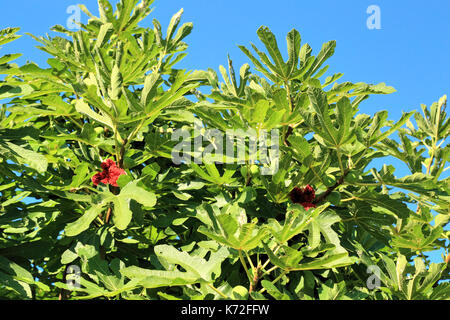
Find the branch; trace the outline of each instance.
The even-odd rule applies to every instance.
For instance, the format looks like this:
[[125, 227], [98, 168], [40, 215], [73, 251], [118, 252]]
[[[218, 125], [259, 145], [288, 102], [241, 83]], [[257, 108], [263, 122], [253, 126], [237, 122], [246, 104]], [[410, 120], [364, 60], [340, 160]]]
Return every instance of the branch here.
[[284, 142], [285, 146], [290, 147], [290, 142], [289, 144], [288, 139], [293, 132], [293, 127], [289, 125], [288, 128], [287, 132], [286, 133], [284, 138]]
[[249, 289], [249, 294], [251, 294], [253, 292], [259, 281], [261, 276], [261, 265], [259, 265], [258, 267], [257, 265], [255, 272], [254, 271], [254, 276], [250, 284]]
[[333, 186], [329, 187], [326, 191], [316, 198], [313, 202], [313, 204], [317, 204], [323, 201], [337, 188], [341, 185], [343, 184], [345, 178], [348, 174], [351, 171], [348, 169], [346, 169], [341, 177]]

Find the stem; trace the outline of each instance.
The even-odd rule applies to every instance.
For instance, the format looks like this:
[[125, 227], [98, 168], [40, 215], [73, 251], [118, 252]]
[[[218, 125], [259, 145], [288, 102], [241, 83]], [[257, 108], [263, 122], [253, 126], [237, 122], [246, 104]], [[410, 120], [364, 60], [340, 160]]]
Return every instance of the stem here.
[[[288, 81], [285, 81], [284, 83], [289, 104], [289, 109], [291, 114], [294, 110], [295, 106], [294, 107], [294, 102], [292, 98], [291, 93], [290, 87]], [[290, 145], [290, 143], [288, 141], [289, 136], [293, 133], [293, 127], [290, 125], [289, 125], [285, 135], [284, 138], [284, 143], [288, 148]]]
[[358, 163], [362, 160], [366, 153], [369, 148], [366, 148], [358, 159], [353, 165], [354, 169], [356, 167]]
[[284, 270], [276, 279], [272, 281], [272, 284], [275, 284], [277, 282], [284, 276], [288, 273], [290, 272], [286, 270]]
[[275, 266], [266, 271], [260, 276], [263, 277], [268, 274], [272, 272], [273, 271], [279, 267], [277, 266]]
[[254, 289], [257, 285], [261, 276], [261, 266], [258, 266], [254, 272], [254, 276], [251, 283], [250, 282], [249, 290], [249, 294], [251, 294], [254, 290]]
[[120, 161], [120, 150], [119, 146], [118, 139], [119, 134], [117, 129], [117, 125], [115, 123], [113, 124], [114, 136], [115, 147], [116, 157], [116, 162], [119, 163]]
[[[278, 243], [274, 249], [273, 253], [276, 254], [277, 252], [281, 247]], [[263, 266], [262, 264], [262, 269], [263, 269], [270, 263], [270, 259], [268, 259], [264, 264]]]
[[294, 110], [294, 103], [291, 94], [290, 87], [288, 81], [285, 81], [284, 84], [285, 86], [288, 99], [290, 110], [291, 114]]
[[109, 221], [112, 209], [110, 206], [107, 211], [106, 217], [105, 219], [105, 223], [109, 223]]
[[250, 273], [244, 258], [242, 254], [242, 250], [238, 250], [239, 254], [239, 256], [241, 263], [243, 266], [245, 270], [247, 275], [250, 282], [251, 284], [252, 280], [252, 277]]
[[83, 186], [84, 188], [90, 191], [92, 191], [96, 193], [98, 193], [100, 192], [96, 189], [90, 186]]
[[[272, 281], [272, 284], [274, 284], [279, 281], [282, 277], [288, 273], [290, 272], [286, 270], [282, 272], [276, 279]], [[259, 293], [263, 293], [266, 289], [264, 288], [260, 290]]]
[[255, 268], [251, 259], [247, 252], [248, 251], [244, 251], [245, 255], [246, 255], [247, 259], [248, 260], [250, 265], [252, 269], [253, 270], [257, 269]]
[[76, 120], [69, 116], [68, 115], [68, 119], [75, 124], [78, 128], [82, 130], [83, 128], [83, 126], [76, 121]]
[[226, 299], [229, 299], [229, 297], [227, 296], [219, 290], [212, 285], [208, 283], [208, 286], [217, 293], [221, 296]]
[[99, 223], [102, 227], [104, 224], [99, 215], [97, 218], [96, 216], [96, 221], [99, 222]]
[[138, 125], [130, 134], [126, 139], [124, 144], [124, 148], [126, 148], [128, 145], [135, 137], [139, 132], [145, 122], [146, 118], [143, 118]]
[[358, 198], [353, 196], [352, 197], [343, 199], [341, 199], [341, 202], [346, 202], [354, 200], [357, 200]]
[[340, 150], [339, 148], [336, 149], [338, 161], [339, 162], [339, 166], [341, 170], [342, 173], [344, 174], [345, 171], [342, 161]]
[[434, 151], [431, 157], [430, 162], [427, 167], [426, 170], [427, 168], [426, 172], [426, 175], [429, 175], [430, 174], [430, 170], [434, 159]]

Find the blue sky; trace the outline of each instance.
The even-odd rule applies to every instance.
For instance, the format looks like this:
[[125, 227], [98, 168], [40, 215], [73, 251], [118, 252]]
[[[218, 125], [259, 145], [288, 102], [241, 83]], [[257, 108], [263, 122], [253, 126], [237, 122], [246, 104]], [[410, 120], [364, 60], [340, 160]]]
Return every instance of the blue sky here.
[[[261, 48], [256, 32], [259, 26], [266, 25], [276, 34], [282, 52], [286, 52], [285, 36], [293, 27], [300, 31], [303, 43], [308, 42], [316, 54], [324, 41], [337, 40], [336, 54], [327, 63], [331, 65], [326, 75], [338, 72], [345, 73], [339, 82], [345, 81], [375, 83], [383, 82], [398, 89], [396, 93], [385, 96], [373, 96], [361, 105], [360, 112], [371, 114], [381, 110], [388, 110], [390, 120], [399, 119], [403, 111], [420, 110], [420, 104], [429, 105], [445, 94], [450, 95], [450, 27], [448, 20], [450, 1], [446, 0], [421, 1], [415, 0], [340, 0], [319, 0], [315, 1], [293, 0], [270, 1], [266, 0], [156, 0], [153, 5], [154, 11], [142, 26], [152, 27], [151, 19], [157, 18], [165, 29], [172, 15], [184, 7], [183, 22], [194, 22], [194, 32], [185, 40], [189, 44], [188, 55], [179, 66], [188, 69], [218, 69], [219, 65], [226, 65], [227, 53], [231, 56], [236, 69], [249, 61], [236, 45], [249, 45], [251, 41]], [[45, 35], [54, 24], [66, 25], [69, 14], [67, 8], [78, 3], [85, 4], [94, 14], [98, 15], [97, 0], [23, 0], [7, 1], [3, 0], [0, 13], [0, 29], [11, 26], [21, 27], [21, 34], [28, 32], [38, 35]], [[47, 55], [35, 48], [36, 42], [27, 35], [3, 48], [0, 55], [18, 52], [25, 53], [18, 63], [24, 63], [28, 58], [44, 67]], [[366, 12], [369, 5], [378, 5], [381, 15], [381, 30], [368, 30], [366, 22], [370, 15]], [[410, 173], [397, 161], [389, 162], [397, 167], [396, 175], [401, 176]], [[83, 14], [82, 23], [88, 19]]]
[[[361, 112], [370, 114], [383, 109], [389, 110], [391, 119], [398, 119], [403, 111], [418, 109], [421, 103], [429, 105], [444, 94], [450, 94], [450, 26], [448, 22], [450, 2], [446, 0], [420, 1], [402, 0], [391, 1], [383, 0], [320, 0], [316, 1], [286, 0], [271, 1], [241, 0], [156, 0], [153, 5], [155, 10], [143, 25], [151, 27], [151, 19], [156, 18], [166, 27], [172, 15], [183, 7], [185, 12], [182, 21], [195, 23], [193, 32], [186, 40], [190, 46], [188, 50], [189, 54], [180, 65], [187, 69], [205, 69], [209, 67], [217, 70], [220, 64], [226, 65], [226, 57], [229, 52], [236, 67], [249, 61], [236, 45], [248, 45], [252, 42], [260, 46], [255, 32], [259, 26], [266, 25], [276, 34], [283, 52], [286, 46], [284, 38], [293, 27], [300, 31], [303, 42], [308, 42], [316, 53], [325, 41], [337, 40], [336, 54], [327, 63], [331, 65], [328, 73], [343, 72], [344, 76], [340, 81], [376, 83], [383, 82], [396, 88], [397, 92], [387, 96], [375, 96], [361, 105]], [[28, 32], [38, 35], [45, 35], [54, 24], [65, 25], [69, 15], [66, 11], [69, 6], [82, 2], [93, 12], [97, 14], [97, 0], [16, 0], [3, 2], [0, 17], [0, 28], [20, 25], [22, 33]], [[3, 48], [3, 53], [20, 52], [40, 65], [45, 65], [46, 55], [35, 48], [34, 40], [27, 36]], [[372, 4], [378, 5], [381, 11], [381, 30], [368, 30], [366, 23], [369, 16], [365, 11]], [[82, 21], [87, 21], [83, 14]]]

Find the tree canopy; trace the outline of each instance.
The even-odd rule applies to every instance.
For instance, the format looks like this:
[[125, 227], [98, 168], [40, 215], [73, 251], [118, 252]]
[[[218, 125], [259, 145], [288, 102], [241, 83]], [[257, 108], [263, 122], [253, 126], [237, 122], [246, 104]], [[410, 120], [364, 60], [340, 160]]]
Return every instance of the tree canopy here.
[[[371, 115], [359, 113], [359, 105], [370, 96], [394, 93], [395, 89], [383, 83], [339, 82], [342, 73], [326, 76], [328, 59], [334, 54], [336, 41], [327, 42], [315, 54], [295, 28], [287, 34], [287, 60], [282, 56], [275, 36], [266, 25], [256, 30], [260, 43], [239, 47], [250, 62], [235, 70], [231, 59], [217, 70], [183, 70], [176, 67], [189, 50], [186, 38], [192, 31], [193, 23], [181, 23], [182, 9], [172, 17], [166, 31], [155, 18], [151, 28], [139, 24], [151, 13], [152, 0], [120, 0], [115, 8], [106, 0], [98, 0], [100, 18], [79, 6], [90, 19], [76, 32], [59, 25], [52, 28], [59, 36], [33, 37], [49, 56], [47, 69], [30, 62], [20, 66], [14, 62], [21, 54], [0, 56], [0, 100], [4, 101], [0, 115], [0, 299], [141, 299], [196, 300], [219, 299], [255, 300], [344, 299], [449, 299], [449, 235], [450, 205], [448, 169], [449, 148], [446, 142], [450, 131], [446, 95], [430, 105], [405, 113], [396, 121], [388, 120], [387, 110]], [[20, 37], [17, 27], [0, 30], [0, 47]], [[395, 167], [389, 164], [392, 157], [404, 162], [411, 173], [396, 177]], [[428, 252], [445, 249], [442, 263], [431, 263]], [[379, 171], [371, 166], [374, 159], [382, 159], [386, 163]]]

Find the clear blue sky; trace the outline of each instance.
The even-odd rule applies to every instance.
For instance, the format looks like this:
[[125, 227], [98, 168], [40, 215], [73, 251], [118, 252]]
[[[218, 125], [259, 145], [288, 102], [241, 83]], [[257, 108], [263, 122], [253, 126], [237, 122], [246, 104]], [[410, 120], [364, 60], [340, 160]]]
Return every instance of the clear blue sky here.
[[[150, 19], [157, 18], [165, 30], [172, 15], [183, 7], [185, 12], [181, 22], [194, 22], [194, 32], [185, 40], [189, 45], [189, 54], [180, 66], [187, 69], [206, 69], [210, 67], [217, 70], [219, 65], [226, 65], [228, 52], [237, 68], [248, 60], [236, 45], [249, 45], [251, 41], [261, 47], [255, 32], [259, 26], [266, 25], [276, 34], [281, 50], [285, 52], [285, 36], [293, 27], [300, 31], [303, 43], [308, 42], [316, 53], [325, 41], [337, 40], [336, 54], [328, 62], [330, 68], [327, 74], [343, 72], [345, 76], [338, 81], [377, 83], [383, 82], [398, 89], [396, 93], [385, 96], [374, 96], [361, 105], [361, 112], [372, 114], [380, 110], [389, 110], [391, 120], [399, 119], [403, 111], [420, 110], [420, 104], [429, 105], [445, 94], [450, 95], [450, 26], [448, 18], [450, 11], [450, 0], [419, 1], [415, 0], [318, 0], [314, 1], [296, 0], [169, 0], [156, 0], [152, 6], [156, 9], [142, 25], [152, 27]], [[8, 1], [2, 0], [0, 15], [0, 29], [11, 26], [21, 27], [21, 34], [28, 32], [38, 35], [45, 35], [54, 24], [66, 25], [68, 17], [67, 8], [78, 3], [85, 4], [91, 12], [98, 15], [97, 0], [22, 0]], [[19, 62], [24, 63], [27, 58], [44, 67], [47, 56], [35, 48], [36, 42], [26, 35], [19, 40], [4, 47], [0, 55], [18, 52], [25, 53]], [[378, 5], [381, 11], [381, 30], [368, 30], [366, 23], [369, 15], [366, 11], [370, 5]], [[396, 176], [402, 176], [409, 173], [398, 161], [391, 161], [397, 168]], [[82, 14], [82, 22], [87, 22], [87, 17]]]
[[[194, 31], [186, 40], [190, 46], [188, 55], [181, 65], [188, 69], [204, 69], [211, 67], [217, 70], [220, 64], [226, 65], [226, 56], [229, 52], [236, 67], [249, 61], [237, 47], [239, 43], [247, 46], [251, 42], [260, 45], [255, 32], [259, 26], [266, 25], [277, 35], [281, 48], [285, 48], [285, 34], [294, 27], [301, 32], [303, 42], [308, 42], [316, 53], [327, 40], [337, 40], [336, 55], [329, 60], [330, 68], [328, 72], [344, 72], [343, 80], [372, 83], [385, 82], [399, 91], [388, 96], [373, 97], [362, 105], [361, 111], [370, 114], [382, 109], [389, 109], [391, 119], [398, 119], [403, 111], [419, 108], [421, 103], [429, 105], [444, 94], [450, 94], [450, 26], [448, 19], [450, 12], [450, 2], [446, 0], [419, 1], [415, 0], [319, 0], [315, 1], [289, 0], [269, 1], [265, 0], [157, 0], [153, 3], [154, 11], [144, 24], [151, 27], [151, 20], [155, 17], [166, 27], [172, 15], [183, 7], [185, 11], [183, 22], [194, 22]], [[0, 28], [19, 25], [22, 33], [27, 32], [44, 36], [52, 25], [58, 24], [65, 25], [68, 17], [66, 10], [71, 5], [82, 3], [97, 15], [97, 0], [17, 0], [2, 2], [0, 14]], [[46, 56], [34, 48], [35, 41], [27, 36], [1, 49], [3, 53], [12, 52], [22, 52], [40, 65], [45, 65]], [[381, 10], [381, 30], [369, 30], [366, 25], [368, 5], [377, 4]], [[83, 14], [82, 21], [87, 21]]]

